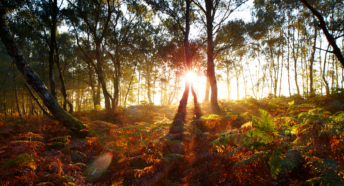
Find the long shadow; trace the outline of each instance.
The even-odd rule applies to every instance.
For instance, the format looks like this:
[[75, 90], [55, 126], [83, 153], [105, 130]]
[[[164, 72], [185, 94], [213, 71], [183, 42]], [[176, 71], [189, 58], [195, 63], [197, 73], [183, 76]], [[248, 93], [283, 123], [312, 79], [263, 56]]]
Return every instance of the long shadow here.
[[[189, 87], [187, 82], [186, 87], [187, 87], [184, 92], [178, 108], [178, 110], [171, 125], [170, 131], [165, 137], [168, 141], [168, 150], [170, 154], [176, 154], [185, 155], [185, 149], [184, 144], [188, 144], [189, 139], [185, 138], [186, 135], [184, 131], [184, 126], [186, 122], [187, 108], [187, 101], [189, 94], [190, 88], [194, 99], [193, 122], [199, 121], [199, 120], [202, 115], [201, 108], [197, 100], [197, 96], [192, 83], [191, 83]], [[182, 180], [186, 166], [189, 165], [185, 162], [185, 158], [179, 157], [180, 158], [175, 158], [165, 164], [162, 169], [148, 185], [166, 185], [166, 180], [168, 177], [179, 178], [179, 182], [182, 182]], [[188, 148], [188, 145], [185, 146]]]

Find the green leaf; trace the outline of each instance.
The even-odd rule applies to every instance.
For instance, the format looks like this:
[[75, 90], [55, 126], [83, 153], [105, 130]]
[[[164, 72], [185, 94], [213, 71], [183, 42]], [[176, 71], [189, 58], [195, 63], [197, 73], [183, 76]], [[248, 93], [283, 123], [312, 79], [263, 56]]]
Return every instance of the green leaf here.
[[294, 104], [294, 100], [290, 101], [292, 102], [288, 102], [289, 107], [290, 106], [293, 106]]

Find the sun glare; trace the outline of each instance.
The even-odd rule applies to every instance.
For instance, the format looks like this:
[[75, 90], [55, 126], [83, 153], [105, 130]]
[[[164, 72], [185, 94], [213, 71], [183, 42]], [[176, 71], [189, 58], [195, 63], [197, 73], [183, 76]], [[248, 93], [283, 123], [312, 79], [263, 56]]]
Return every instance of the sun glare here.
[[186, 77], [187, 81], [192, 82], [196, 80], [197, 76], [194, 72], [190, 71], [188, 73], [187, 71]]

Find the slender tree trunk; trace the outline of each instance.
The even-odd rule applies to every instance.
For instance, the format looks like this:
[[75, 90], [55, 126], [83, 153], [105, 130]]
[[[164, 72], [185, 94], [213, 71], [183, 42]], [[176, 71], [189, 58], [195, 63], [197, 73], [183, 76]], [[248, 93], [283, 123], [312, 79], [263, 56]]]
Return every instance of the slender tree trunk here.
[[26, 116], [26, 111], [25, 104], [24, 93], [22, 93], [22, 107], [23, 115]]
[[298, 56], [299, 46], [297, 47], [297, 51], [295, 55], [295, 42], [294, 44], [295, 38], [295, 28], [293, 28], [293, 50], [294, 66], [295, 72], [294, 74], [295, 82], [297, 90], [297, 94], [300, 95], [300, 92], [298, 84], [297, 75], [297, 60]]
[[96, 107], [96, 92], [94, 82], [93, 71], [91, 66], [90, 63], [87, 63], [88, 74], [91, 88], [92, 95], [93, 105], [93, 109], [97, 108]]
[[126, 107], [126, 103], [127, 99], [130, 89], [131, 85], [135, 72], [137, 63], [136, 62], [134, 69], [130, 82], [128, 88], [125, 98], [124, 103], [124, 107]]
[[100, 107], [101, 103], [101, 100], [100, 93], [101, 95], [100, 91], [101, 89], [100, 86], [101, 88], [101, 84], [98, 78], [97, 84], [96, 97], [95, 101], [95, 105], [99, 105]]
[[57, 27], [57, 12], [58, 14], [57, 0], [49, 0], [50, 10], [52, 22], [51, 24], [50, 33], [51, 36], [49, 46], [50, 44], [49, 61], [49, 76], [51, 93], [53, 97], [57, 100], [57, 96], [55, 84], [54, 74], [53, 74], [55, 59], [56, 55], [55, 54], [56, 43], [56, 39], [57, 31], [56, 33]]
[[237, 100], [239, 100], [239, 74], [237, 74], [236, 77], [237, 91]]
[[206, 82], [206, 88], [205, 93], [204, 102], [209, 102], [209, 96], [210, 88], [210, 84], [208, 76], [207, 75]]
[[120, 66], [119, 51], [118, 44], [116, 40], [116, 47], [114, 59], [113, 57], [112, 60], [114, 64], [115, 69], [113, 70], [115, 71], [114, 76], [114, 90], [113, 105], [113, 109], [115, 109], [118, 105], [119, 100], [119, 96], [120, 74]]
[[315, 58], [316, 47], [317, 33], [317, 29], [315, 25], [314, 30], [315, 28], [314, 33], [314, 42], [312, 54], [310, 60], [310, 68], [309, 66], [310, 73], [309, 71], [310, 75], [310, 96], [312, 97], [314, 94], [315, 93], [313, 89], [313, 66]]
[[16, 79], [15, 70], [13, 67], [13, 78], [14, 86], [15, 98], [17, 110], [21, 120], [23, 123], [23, 118], [20, 110], [18, 101], [17, 88], [16, 82], [15, 77]]
[[138, 98], [137, 105], [141, 104], [140, 103], [140, 84], [141, 76], [141, 72], [139, 69], [139, 78], [137, 88], [138, 91], [137, 96], [138, 97], [137, 100]]
[[7, 116], [7, 104], [6, 106], [7, 100], [6, 96], [6, 92], [5, 89], [3, 93], [4, 99], [3, 106], [4, 108], [5, 116]]
[[6, 47], [8, 53], [11, 57], [26, 80], [33, 88], [43, 101], [43, 102], [56, 119], [68, 128], [75, 134], [80, 137], [85, 137], [88, 135], [88, 131], [84, 130], [86, 127], [82, 122], [76, 119], [63, 110], [57, 103], [55, 99], [46, 87], [43, 82], [41, 78], [34, 72], [26, 61], [10, 33], [9, 29], [7, 25], [6, 14], [5, 10], [0, 1], [0, 36], [2, 41]]
[[73, 106], [69, 100], [67, 98], [67, 91], [65, 85], [65, 83], [62, 70], [60, 64], [59, 54], [59, 50], [57, 46], [56, 47], [56, 59], [55, 59], [57, 67], [58, 67], [59, 76], [61, 84], [61, 92], [63, 96], [63, 106], [64, 110], [68, 111], [67, 110], [67, 103], [69, 107], [69, 113], [72, 113], [73, 111]]
[[325, 77], [326, 68], [327, 56], [327, 55], [330, 45], [328, 45], [326, 53], [325, 52], [324, 63], [322, 77], [323, 80], [325, 85], [326, 95], [328, 96], [330, 94], [329, 91], [329, 85]]
[[230, 93], [231, 95], [230, 89], [230, 85], [229, 70], [229, 64], [227, 64], [227, 80], [226, 78], [227, 82], [227, 88], [228, 96], [228, 100], [230, 100]]
[[288, 64], [287, 68], [288, 78], [288, 82], [289, 96], [291, 96], [291, 92], [290, 77], [290, 56], [289, 58], [290, 53], [289, 48], [290, 48], [289, 43], [290, 39], [289, 41], [289, 27], [288, 30], [288, 47], [287, 62], [287, 66]]

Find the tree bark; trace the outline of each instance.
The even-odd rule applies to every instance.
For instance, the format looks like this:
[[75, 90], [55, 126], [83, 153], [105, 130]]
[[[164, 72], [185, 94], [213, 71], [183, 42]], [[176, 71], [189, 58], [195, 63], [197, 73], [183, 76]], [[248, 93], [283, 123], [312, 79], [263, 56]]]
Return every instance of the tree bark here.
[[16, 82], [15, 77], [16, 79], [15, 74], [15, 70], [13, 67], [13, 79], [14, 85], [15, 97], [17, 110], [21, 120], [21, 122], [23, 122], [23, 118], [20, 110], [18, 101], [17, 88]]
[[328, 48], [329, 50], [330, 45], [328, 45], [327, 50], [325, 54], [324, 61], [323, 69], [322, 78], [325, 84], [326, 95], [328, 96], [330, 94], [329, 91], [329, 85], [325, 77], [326, 66], [327, 58]]
[[41, 79], [36, 72], [33, 71], [23, 56], [21, 52], [10, 33], [10, 31], [7, 25], [6, 14], [5, 10], [0, 1], [0, 36], [2, 41], [6, 47], [8, 53], [11, 57], [15, 63], [18, 69], [23, 75], [26, 80], [32, 87], [40, 97], [45, 105], [58, 121], [64, 125], [68, 128], [75, 134], [79, 137], [85, 138], [89, 133], [86, 129], [86, 126], [82, 122], [78, 120], [73, 117], [60, 107]]
[[206, 84], [206, 88], [205, 93], [204, 102], [208, 102], [209, 100], [209, 96], [210, 84], [209, 79], [207, 74]]
[[213, 23], [214, 19], [212, 14], [213, 10], [213, 4], [212, 0], [205, 0], [206, 8], [207, 31], [207, 45], [208, 43], [207, 50], [207, 76], [208, 76], [211, 88], [211, 95], [210, 99], [212, 111], [215, 115], [220, 113], [220, 109], [218, 104], [217, 83], [215, 75], [214, 55], [214, 51], [213, 30]]
[[295, 36], [295, 28], [293, 28], [293, 52], [294, 66], [295, 72], [294, 74], [295, 82], [297, 90], [297, 94], [300, 95], [299, 84], [298, 86], [297, 75], [297, 60], [298, 56], [299, 46], [298, 46], [296, 54], [295, 53], [295, 42], [294, 44]]
[[50, 34], [51, 36], [49, 46], [50, 46], [49, 57], [49, 72], [50, 88], [52, 96], [57, 100], [57, 96], [55, 84], [54, 74], [53, 73], [55, 60], [56, 54], [55, 56], [56, 41], [57, 20], [57, 13], [58, 9], [57, 4], [57, 0], [49, 0], [50, 10], [50, 11], [52, 22], [50, 30], [51, 31]]
[[313, 96], [314, 95], [313, 84], [313, 66], [315, 57], [316, 47], [317, 33], [317, 29], [315, 26], [314, 30], [315, 28], [314, 35], [315, 33], [314, 38], [314, 42], [312, 54], [310, 60], [310, 65], [309, 69], [310, 75], [310, 96]]

